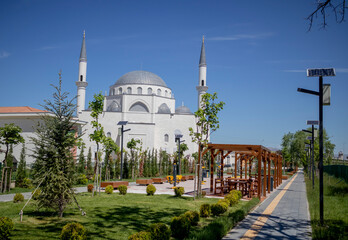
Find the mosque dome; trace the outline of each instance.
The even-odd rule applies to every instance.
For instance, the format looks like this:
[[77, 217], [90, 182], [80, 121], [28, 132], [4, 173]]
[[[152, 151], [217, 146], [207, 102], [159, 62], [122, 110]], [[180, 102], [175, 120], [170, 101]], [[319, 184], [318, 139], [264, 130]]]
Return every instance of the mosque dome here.
[[167, 87], [166, 83], [164, 82], [162, 78], [155, 74], [147, 71], [134, 71], [126, 73], [122, 76], [116, 81], [115, 85], [119, 86], [120, 85], [136, 84], [149, 85], [153, 85], [158, 86]]
[[188, 114], [186, 115], [192, 114], [192, 113], [188, 107], [184, 106], [178, 106], [180, 107], [176, 108], [175, 113], [178, 114]]

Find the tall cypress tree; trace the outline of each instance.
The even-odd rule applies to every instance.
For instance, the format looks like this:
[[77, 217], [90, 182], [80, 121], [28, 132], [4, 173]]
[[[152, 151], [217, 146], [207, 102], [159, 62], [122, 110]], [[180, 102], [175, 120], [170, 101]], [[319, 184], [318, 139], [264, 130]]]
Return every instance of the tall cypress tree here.
[[84, 152], [85, 144], [83, 143], [81, 147], [81, 149], [78, 160], [77, 168], [77, 172], [82, 174], [85, 173], [85, 164], [86, 166]]
[[63, 217], [64, 210], [71, 201], [73, 196], [73, 176], [74, 170], [73, 161], [74, 161], [71, 149], [75, 146], [76, 142], [74, 127], [75, 123], [72, 119], [75, 111], [75, 106], [72, 101], [75, 99], [68, 100], [68, 93], [62, 91], [61, 85], [62, 85], [61, 73], [59, 73], [59, 86], [54, 86], [55, 92], [53, 95], [53, 100], [45, 100], [44, 109], [52, 114], [42, 116], [43, 124], [38, 124], [36, 131], [37, 137], [31, 138], [35, 146], [33, 151], [33, 155], [36, 159], [34, 165], [35, 172], [34, 179], [36, 184], [40, 184], [41, 192], [38, 202], [38, 206], [41, 207], [54, 209], [58, 213], [59, 217]]
[[93, 171], [92, 160], [92, 156], [91, 147], [89, 147], [89, 149], [87, 157], [87, 163], [86, 176], [87, 174], [88, 178], [92, 178], [90, 177], [93, 176]]
[[20, 161], [18, 165], [16, 177], [16, 186], [17, 186], [21, 187], [23, 183], [24, 179], [26, 176], [26, 168], [25, 151], [25, 144], [23, 144], [20, 156]]

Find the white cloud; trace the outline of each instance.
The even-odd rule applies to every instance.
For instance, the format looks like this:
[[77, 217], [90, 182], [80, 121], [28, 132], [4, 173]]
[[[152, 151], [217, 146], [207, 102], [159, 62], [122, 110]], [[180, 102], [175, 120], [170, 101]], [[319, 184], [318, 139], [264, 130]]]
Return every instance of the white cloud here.
[[261, 39], [270, 37], [274, 35], [274, 33], [262, 33], [258, 34], [240, 34], [229, 36], [221, 36], [208, 38], [208, 40], [215, 41], [230, 41], [243, 40], [247, 39], [252, 40], [257, 39]]
[[5, 51], [1, 51], [3, 52], [0, 52], [0, 58], [6, 58], [10, 56], [11, 54]]

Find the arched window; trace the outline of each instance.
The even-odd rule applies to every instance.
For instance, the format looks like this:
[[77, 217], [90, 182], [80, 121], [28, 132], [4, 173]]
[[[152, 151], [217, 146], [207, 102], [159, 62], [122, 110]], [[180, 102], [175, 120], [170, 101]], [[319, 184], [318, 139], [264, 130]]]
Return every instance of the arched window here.
[[161, 89], [157, 89], [157, 95], [160, 96], [161, 96]]
[[168, 97], [168, 92], [169, 91], [165, 90], [165, 97]]
[[144, 103], [140, 102], [138, 102], [134, 103], [130, 108], [129, 111], [138, 112], [149, 112], [148, 108], [147, 107]]
[[143, 88], [139, 87], [137, 89], [137, 94], [142, 94], [142, 89]]
[[107, 135], [107, 137], [111, 137], [111, 132], [108, 132]]
[[118, 94], [122, 94], [122, 89], [121, 86], [118, 90]]
[[83, 75], [80, 75], [80, 81], [83, 81]]
[[148, 88], [147, 92], [150, 96], [152, 93], [152, 88]]
[[111, 95], [116, 95], [116, 89], [113, 89], [113, 94]]
[[132, 88], [130, 87], [127, 88], [127, 93], [130, 94], [132, 94]]
[[204, 86], [204, 80], [201, 81], [201, 86]]
[[165, 142], [169, 142], [169, 135], [167, 134], [164, 135], [164, 140]]

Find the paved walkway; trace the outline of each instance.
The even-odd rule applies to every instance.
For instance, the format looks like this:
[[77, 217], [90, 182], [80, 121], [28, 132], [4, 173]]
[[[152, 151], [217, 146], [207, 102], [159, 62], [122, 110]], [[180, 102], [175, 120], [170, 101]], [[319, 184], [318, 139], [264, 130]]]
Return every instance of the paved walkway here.
[[224, 237], [223, 240], [242, 239], [252, 239], [256, 240], [265, 239], [289, 239], [293, 240], [298, 239], [311, 239], [310, 235], [311, 231], [310, 223], [310, 219], [303, 172], [299, 171], [296, 175], [284, 182], [272, 193], [251, 213]]

